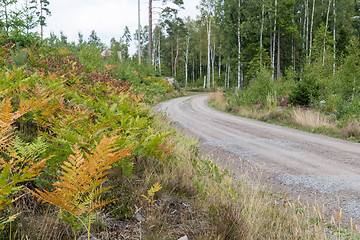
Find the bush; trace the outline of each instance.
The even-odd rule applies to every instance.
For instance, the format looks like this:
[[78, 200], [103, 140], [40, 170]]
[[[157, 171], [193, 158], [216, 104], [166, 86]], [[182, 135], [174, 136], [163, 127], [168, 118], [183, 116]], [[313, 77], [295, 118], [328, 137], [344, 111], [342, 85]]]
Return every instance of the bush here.
[[101, 55], [101, 50], [94, 45], [92, 45], [86, 44], [88, 45], [84, 45], [79, 54], [79, 58], [80, 62], [84, 64], [84, 71], [88, 72], [92, 72], [93, 71], [101, 68], [103, 63]]
[[276, 95], [275, 86], [274, 82], [271, 78], [271, 72], [265, 68], [261, 68], [256, 74], [256, 78], [254, 79], [253, 80], [252, 84], [248, 87], [246, 91], [244, 91], [242, 97], [241, 95], [241, 100], [246, 104], [261, 103], [265, 103], [266, 100], [269, 95], [273, 96]]
[[317, 82], [316, 82], [314, 78], [307, 76], [302, 80], [298, 81], [291, 91], [290, 96], [290, 101], [295, 105], [305, 106], [309, 106], [313, 100], [318, 98], [320, 94], [319, 90], [319, 86]]

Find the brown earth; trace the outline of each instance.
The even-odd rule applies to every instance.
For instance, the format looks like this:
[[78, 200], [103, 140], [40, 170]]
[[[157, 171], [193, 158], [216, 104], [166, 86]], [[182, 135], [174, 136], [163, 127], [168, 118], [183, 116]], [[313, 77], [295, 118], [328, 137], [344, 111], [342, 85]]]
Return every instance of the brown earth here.
[[244, 118], [233, 116], [213, 109], [207, 105], [207, 95], [197, 95], [175, 99], [159, 104], [156, 109], [165, 111], [170, 120], [176, 123], [178, 127], [190, 136], [196, 138], [199, 142], [199, 148], [203, 155], [221, 163], [236, 176], [240, 177], [244, 172], [254, 168], [261, 169], [262, 179], [269, 187], [273, 191], [286, 194], [297, 199], [299, 195], [302, 202], [307, 202], [311, 205], [324, 204], [329, 217], [335, 211], [339, 211], [338, 200], [344, 216], [347, 220], [351, 218], [360, 223], [360, 144], [314, 134]]

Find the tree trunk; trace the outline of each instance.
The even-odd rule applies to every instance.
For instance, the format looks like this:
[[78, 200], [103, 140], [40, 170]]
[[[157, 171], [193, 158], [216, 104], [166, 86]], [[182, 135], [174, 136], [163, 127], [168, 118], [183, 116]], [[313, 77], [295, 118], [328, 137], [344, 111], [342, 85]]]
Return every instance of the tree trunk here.
[[306, 56], [308, 56], [309, 46], [309, 33], [308, 35], [309, 31], [309, 10], [308, 12], [309, 6], [309, 2], [310, 1], [306, 0], [305, 6], [306, 10], [305, 8], [305, 13], [306, 29], [305, 33], [306, 35]]
[[241, 0], [237, 0], [239, 1], [238, 4], [239, 9], [238, 20], [238, 38], [238, 86], [239, 90], [241, 86], [241, 34], [240, 30], [241, 22], [241, 16], [240, 12], [241, 6]]
[[328, 8], [327, 10], [326, 21], [325, 30], [323, 42], [323, 51], [322, 66], [324, 66], [325, 60], [326, 44], [326, 38], [328, 29], [329, 15], [331, 3], [331, 0], [329, 0]]
[[179, 51], [179, 40], [177, 37], [176, 42], [177, 40], [176, 49], [176, 53], [174, 67], [174, 72], [176, 78], [177, 75], [177, 63]]
[[228, 77], [227, 82], [227, 86], [229, 89], [230, 83], [230, 66], [231, 68], [230, 63], [228, 67], [228, 72], [227, 77]]
[[[43, 6], [41, 0], [40, 2], [40, 16], [42, 20], [43, 18]], [[43, 39], [43, 24], [44, 23], [40, 22], [41, 28], [41, 39]]]
[[173, 40], [171, 40], [171, 58], [172, 72], [172, 76], [174, 76], [174, 63], [173, 54], [174, 56], [173, 50], [174, 52], [173, 47]]
[[334, 0], [333, 3], [333, 11], [334, 19], [333, 36], [333, 62], [334, 60], [333, 67], [333, 76], [335, 76], [336, 68], [336, 0]]
[[158, 46], [158, 54], [159, 68], [160, 76], [161, 74], [161, 33], [159, 33]]
[[272, 72], [272, 80], [274, 80], [275, 62], [276, 43], [276, 37], [277, 21], [277, 0], [275, 0], [275, 10], [274, 21], [273, 38], [272, 56], [271, 64]]
[[192, 74], [193, 84], [195, 81], [195, 61], [193, 58], [192, 70]]
[[149, 51], [148, 49], [149, 53], [149, 59], [151, 62], [152, 56], [152, 0], [149, 0]]
[[260, 40], [260, 68], [263, 64], [263, 55], [262, 57], [263, 51], [263, 36], [264, 20], [264, 0], [262, 0], [262, 8], [261, 23]]
[[[295, 51], [296, 49], [295, 42], [294, 33], [292, 33], [292, 57], [293, 69], [295, 72], [296, 68], [296, 59], [295, 56], [296, 58], [295, 54], [296, 55]], [[293, 13], [292, 22], [295, 26], [295, 17], [294, 19], [295, 13], [295, 6], [293, 6], [293, 11], [292, 11]]]
[[225, 71], [225, 79], [224, 84], [225, 82], [225, 89], [227, 86], [227, 80], [228, 68], [228, 64], [226, 64]]
[[208, 38], [208, 54], [207, 59], [208, 57], [207, 66], [207, 88], [210, 88], [211, 73], [210, 56], [210, 51], [211, 37], [210, 39], [211, 35], [211, 19], [209, 15], [208, 18], [207, 28]]
[[312, 48], [313, 34], [313, 30], [314, 18], [315, 6], [316, 0], [313, 0], [313, 4], [312, 15], [311, 20], [310, 35], [310, 41], [309, 56], [309, 65], [310, 63], [311, 54]]
[[199, 72], [199, 77], [201, 77], [202, 71], [202, 63], [201, 52], [201, 48], [200, 50], [200, 56], [199, 54], [200, 60], [199, 58], [200, 64], [200, 66], [199, 69], [200, 67]]
[[215, 82], [214, 78], [215, 74], [215, 66], [214, 68], [215, 64], [215, 47], [216, 49], [215, 43], [214, 45], [211, 52], [212, 54], [211, 59], [212, 57], [211, 61], [212, 59], [212, 83], [213, 87], [215, 86]]
[[140, 0], [138, 0], [138, 62], [140, 66], [141, 62], [141, 49], [140, 44], [141, 44], [140, 40], [141, 36], [140, 33], [141, 29], [140, 20]]
[[281, 51], [280, 46], [281, 37], [280, 30], [280, 25], [278, 28], [278, 37], [277, 44], [278, 42], [277, 55], [277, 80], [281, 79], [280, 78], [281, 73], [280, 72], [280, 60], [281, 62], [280, 49]]
[[[273, 69], [273, 34], [271, 30], [270, 32], [270, 37], [269, 35], [270, 43], [269, 56], [270, 58], [271, 66]], [[272, 19], [270, 14], [270, 24], [268, 25], [272, 26]]]
[[[221, 54], [219, 54], [219, 65], [218, 63], [219, 67], [219, 80], [221, 76]], [[221, 50], [221, 46], [220, 44], [220, 48]]]
[[186, 38], [186, 48], [185, 63], [185, 87], [187, 87], [188, 81], [188, 62], [189, 46], [189, 41], [190, 37], [188, 35]]

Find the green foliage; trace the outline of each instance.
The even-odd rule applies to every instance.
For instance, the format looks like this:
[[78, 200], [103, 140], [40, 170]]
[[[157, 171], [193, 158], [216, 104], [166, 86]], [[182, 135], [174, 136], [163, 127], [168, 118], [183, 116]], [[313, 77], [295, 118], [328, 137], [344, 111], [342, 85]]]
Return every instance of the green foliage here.
[[[37, 159], [33, 156], [29, 156], [25, 157], [20, 155], [14, 150], [15, 138], [13, 131], [14, 129], [12, 125], [16, 120], [27, 112], [31, 110], [32, 107], [23, 102], [19, 103], [20, 107], [17, 111], [14, 111], [9, 99], [5, 99], [0, 106], [0, 145], [1, 149], [0, 154], [0, 211], [9, 208], [16, 199], [20, 197], [15, 195], [24, 189], [23, 183], [33, 180], [39, 175], [46, 162], [51, 156], [42, 160]], [[5, 218], [1, 216], [0, 223], [0, 229], [2, 229], [6, 223], [13, 221], [16, 218], [17, 214]]]
[[49, 144], [41, 137], [36, 138], [33, 142], [29, 143], [24, 142], [23, 140], [18, 137], [15, 138], [13, 149], [20, 155], [18, 156], [20, 156], [26, 159], [33, 158], [31, 159], [36, 159], [42, 155], [46, 151], [49, 146]]
[[147, 195], [146, 197], [146, 195], [142, 195], [142, 196], [151, 206], [157, 201], [153, 199], [155, 198], [154, 197], [157, 192], [162, 189], [161, 183], [157, 182], [148, 190]]
[[303, 80], [298, 81], [291, 91], [290, 96], [290, 100], [293, 104], [303, 106], [309, 106], [311, 103], [313, 101], [319, 97], [319, 86], [315, 79], [312, 77], [308, 76], [304, 76]]
[[353, 100], [357, 96], [359, 95], [360, 91], [360, 72], [359, 68], [360, 64], [360, 43], [358, 38], [352, 38], [348, 47], [347, 45], [348, 56], [345, 58], [344, 63], [339, 70], [338, 78], [339, 78], [337, 86], [342, 97], [347, 101]]
[[79, 54], [79, 59], [84, 65], [84, 71], [89, 72], [91, 72], [102, 67], [103, 62], [102, 64], [101, 50], [95, 45], [97, 44], [84, 44]]
[[242, 101], [246, 104], [259, 103], [264, 103], [266, 99], [269, 95], [274, 96], [276, 95], [275, 86], [275, 84], [273, 80], [271, 80], [271, 72], [265, 68], [261, 68], [261, 70], [260, 71], [256, 73], [256, 77], [252, 81], [252, 82], [248, 87], [241, 97]]

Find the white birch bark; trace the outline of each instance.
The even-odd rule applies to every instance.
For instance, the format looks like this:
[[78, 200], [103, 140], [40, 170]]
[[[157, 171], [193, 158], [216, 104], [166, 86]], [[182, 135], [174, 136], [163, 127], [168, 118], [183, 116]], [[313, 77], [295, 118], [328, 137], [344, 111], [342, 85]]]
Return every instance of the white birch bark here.
[[158, 56], [159, 72], [161, 76], [161, 33], [159, 33], [158, 46]]
[[323, 51], [322, 66], [324, 66], [325, 61], [326, 45], [326, 38], [328, 29], [329, 15], [331, 3], [331, 0], [329, 0], [327, 12], [326, 19], [325, 31], [324, 36], [323, 43], [324, 47], [323, 45]]
[[[296, 66], [295, 51], [296, 48], [295, 43], [294, 37], [294, 33], [292, 33], [292, 57], [293, 69], [295, 72]], [[292, 12], [293, 12], [292, 22], [295, 26], [295, 17], [294, 19], [295, 13], [295, 7], [294, 5]]]
[[193, 62], [192, 67], [192, 79], [194, 84], [195, 80], [195, 61], [193, 58], [193, 60], [192, 64]]
[[309, 45], [310, 43], [309, 52], [309, 63], [310, 65], [310, 61], [312, 49], [313, 36], [313, 32], [314, 16], [315, 8], [316, 0], [313, 0], [312, 16], [311, 19], [310, 34], [310, 38]]
[[306, 56], [308, 56], [309, 46], [309, 18], [309, 2], [310, 1], [306, 0], [305, 6], [306, 6], [305, 14], [306, 28], [305, 35], [306, 33]]
[[275, 9], [274, 22], [273, 35], [273, 39], [272, 56], [271, 64], [272, 72], [272, 80], [274, 80], [275, 70], [275, 60], [276, 44], [276, 37], [277, 21], [277, 4], [278, 4], [277, 0], [275, 0]]
[[207, 88], [210, 88], [211, 74], [211, 67], [210, 54], [211, 38], [211, 19], [209, 15], [208, 18], [207, 26], [208, 40], [208, 47], [207, 64]]
[[[219, 54], [219, 65], [218, 63], [219, 67], [219, 80], [221, 76], [221, 54]], [[220, 48], [221, 50], [221, 46], [220, 44]]]
[[241, 22], [241, 16], [240, 12], [241, 4], [241, 0], [238, 0], [239, 13], [238, 16], [238, 48], [238, 88], [242, 87], [241, 84], [241, 34], [240, 30]]
[[335, 76], [336, 68], [336, 0], [334, 0], [333, 3], [333, 12], [334, 18], [333, 35], [333, 62], [334, 60], [333, 67], [333, 76]]
[[[201, 50], [200, 48], [200, 53], [199, 57], [200, 65], [199, 73], [199, 77], [201, 77], [202, 71], [202, 61], [201, 54]], [[200, 47], [201, 49], [201, 46]]]
[[211, 60], [212, 64], [211, 62], [212, 66], [212, 84], [213, 88], [215, 86], [215, 82], [214, 78], [215, 74], [215, 66], [214, 68], [215, 62], [215, 43], [213, 47], [211, 50]]
[[177, 38], [176, 53], [174, 65], [174, 74], [176, 78], [177, 75], [177, 63], [179, 51], [179, 39]]
[[280, 46], [281, 46], [280, 43], [281, 39], [280, 36], [281, 38], [280, 29], [280, 25], [278, 28], [278, 37], [277, 41], [278, 45], [277, 52], [277, 80], [281, 79], [280, 78], [280, 63], [281, 65], [280, 59], [281, 61], [280, 56], [280, 49], [281, 51]]
[[264, 8], [265, 8], [264, 4], [264, 0], [262, 0], [262, 8], [261, 23], [260, 40], [260, 66], [264, 65], [263, 64], [263, 55], [262, 57], [263, 51], [262, 52], [263, 47], [263, 37], [264, 21]]
[[187, 87], [188, 81], [188, 63], [189, 47], [189, 42], [190, 38], [188, 35], [186, 38], [186, 47], [185, 62], [185, 88]]
[[140, 0], [138, 0], [138, 62], [140, 66], [141, 62], [141, 56], [140, 41], [140, 32], [141, 28], [140, 23]]

